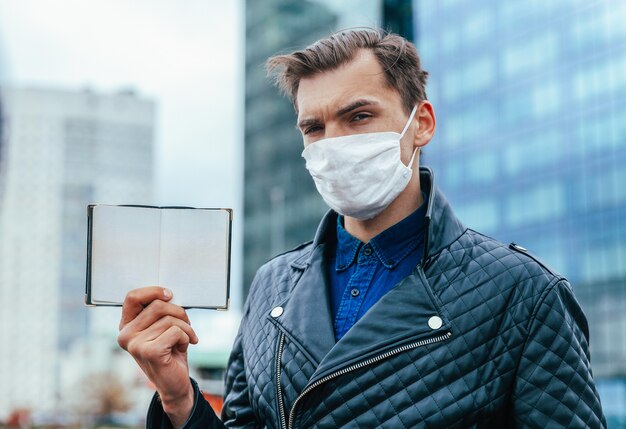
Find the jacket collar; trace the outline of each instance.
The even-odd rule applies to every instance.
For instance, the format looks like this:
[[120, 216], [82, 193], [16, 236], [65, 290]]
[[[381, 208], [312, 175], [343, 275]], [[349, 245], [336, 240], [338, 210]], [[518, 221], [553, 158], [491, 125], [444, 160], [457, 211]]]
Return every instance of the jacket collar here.
[[426, 266], [431, 258], [435, 256], [455, 241], [462, 235], [466, 228], [456, 216], [444, 195], [436, 188], [434, 178], [432, 171], [429, 167], [420, 167], [420, 184], [423, 189], [428, 189], [429, 195], [427, 210], [425, 218], [425, 228], [427, 231], [425, 238], [422, 266]]
[[[439, 330], [449, 330], [449, 321], [439, 308], [422, 270], [418, 269], [382, 298], [339, 342], [335, 342], [330, 305], [329, 290], [324, 265], [326, 246], [333, 245], [337, 216], [334, 211], [328, 211], [321, 222], [309, 252], [305, 252], [291, 263], [293, 287], [278, 305], [283, 308], [280, 317], [273, 317], [268, 310], [267, 317], [291, 339], [317, 368], [315, 377], [320, 376], [348, 362], [379, 351], [400, 342], [434, 334], [428, 323], [429, 318], [436, 315], [444, 321]], [[425, 249], [422, 267], [463, 233], [464, 227], [454, 215], [444, 196], [435, 188], [431, 170], [427, 168], [420, 168], [421, 186], [428, 191], [427, 211], [424, 228], [427, 232], [424, 241]]]
[[[426, 266], [430, 259], [457, 239], [464, 232], [465, 227], [454, 214], [446, 198], [436, 187], [432, 170], [428, 167], [422, 166], [420, 170], [420, 186], [427, 193], [428, 197], [424, 226], [426, 233], [424, 239], [424, 250], [422, 260], [422, 266]], [[311, 264], [316, 248], [327, 241], [328, 235], [336, 225], [338, 214], [330, 209], [324, 216], [316, 232], [311, 249], [314, 249], [309, 253], [305, 253], [290, 264], [295, 268], [304, 269]]]

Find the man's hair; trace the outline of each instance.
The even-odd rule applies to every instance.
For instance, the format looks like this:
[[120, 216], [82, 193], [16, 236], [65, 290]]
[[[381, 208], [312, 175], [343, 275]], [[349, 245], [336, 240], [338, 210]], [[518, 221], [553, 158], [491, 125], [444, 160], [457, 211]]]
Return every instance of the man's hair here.
[[351, 61], [361, 49], [370, 50], [375, 56], [384, 71], [387, 84], [399, 93], [406, 111], [410, 112], [416, 103], [427, 99], [425, 90], [428, 73], [421, 68], [421, 62], [415, 46], [403, 37], [377, 29], [352, 29], [333, 33], [327, 38], [319, 40], [306, 48], [284, 55], [275, 55], [266, 61], [266, 70], [280, 90], [290, 98], [297, 112], [297, 96], [300, 80], [324, 72], [334, 70]]

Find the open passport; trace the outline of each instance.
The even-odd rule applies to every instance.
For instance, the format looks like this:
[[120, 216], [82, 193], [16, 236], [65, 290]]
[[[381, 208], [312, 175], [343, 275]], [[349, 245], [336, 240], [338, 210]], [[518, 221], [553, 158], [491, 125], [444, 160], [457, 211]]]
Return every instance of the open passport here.
[[126, 295], [130, 290], [146, 286], [162, 286], [172, 290], [174, 297], [171, 302], [186, 308], [227, 309], [229, 304], [229, 289], [232, 219], [232, 209], [109, 205], [88, 205], [88, 231], [86, 305], [121, 306]]

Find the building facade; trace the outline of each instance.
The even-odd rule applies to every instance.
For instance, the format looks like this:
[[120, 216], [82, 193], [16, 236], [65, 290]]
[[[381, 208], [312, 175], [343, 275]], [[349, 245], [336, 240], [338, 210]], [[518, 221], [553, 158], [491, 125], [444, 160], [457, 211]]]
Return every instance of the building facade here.
[[423, 161], [433, 167], [437, 181], [466, 225], [503, 241], [520, 243], [570, 280], [590, 323], [592, 366], [611, 427], [626, 427], [626, 221], [626, 25], [626, 5], [620, 2], [588, 1], [447, 0], [435, 2], [414, 0], [415, 38], [425, 69], [431, 73], [427, 91], [440, 121], [436, 137], [426, 149]]
[[98, 318], [111, 319], [112, 314], [94, 309], [88, 314], [84, 303], [86, 249], [86, 205], [93, 202], [149, 204], [153, 197], [153, 172], [155, 103], [129, 92], [110, 94], [97, 94], [90, 91], [69, 91], [21, 88], [4, 90], [2, 96], [5, 109], [5, 143], [0, 161], [0, 256], [0, 365], [0, 419], [12, 409], [22, 407], [43, 410], [55, 408], [59, 401], [60, 356], [73, 342], [97, 331]]
[[256, 270], [271, 257], [312, 239], [321, 218], [328, 208], [319, 195], [301, 157], [303, 148], [301, 133], [295, 128], [296, 116], [290, 101], [281, 95], [267, 78], [264, 67], [265, 60], [276, 53], [286, 53], [301, 48], [337, 30], [362, 26], [412, 30], [411, 0], [270, 0], [262, 3], [250, 0], [246, 4], [245, 138], [244, 219], [244, 295], [246, 295]]
[[318, 221], [326, 208], [319, 196], [300, 156], [302, 150], [301, 137], [295, 126], [296, 116], [290, 101], [280, 95], [266, 76], [264, 64], [266, 59], [272, 55], [305, 45], [324, 35], [336, 25], [337, 17], [328, 7], [314, 2], [294, 0], [271, 0], [265, 3], [249, 0], [246, 4], [245, 114], [244, 209], [244, 295], [246, 295], [255, 272], [265, 262], [275, 255], [312, 238]]

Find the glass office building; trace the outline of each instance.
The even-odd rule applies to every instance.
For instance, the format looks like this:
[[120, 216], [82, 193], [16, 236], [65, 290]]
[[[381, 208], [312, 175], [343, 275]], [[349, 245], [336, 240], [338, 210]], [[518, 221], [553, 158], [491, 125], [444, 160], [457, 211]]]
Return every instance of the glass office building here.
[[[245, 121], [244, 212], [244, 286], [246, 295], [256, 270], [271, 257], [312, 239], [321, 218], [328, 208], [318, 194], [301, 157], [303, 147], [301, 133], [295, 128], [296, 116], [291, 102], [280, 94], [266, 76], [264, 65], [267, 58], [277, 53], [286, 53], [305, 46], [335, 30], [362, 25], [378, 25], [384, 5], [381, 0], [315, 0], [270, 0], [262, 2], [248, 0], [246, 4]], [[398, 3], [407, 3], [407, 0], [393, 0]]]
[[[12, 410], [22, 407], [47, 411], [58, 409], [68, 390], [63, 390], [63, 362], [81, 340], [98, 337], [100, 332], [110, 332], [106, 326], [116, 326], [120, 313], [101, 311], [88, 313], [84, 303], [87, 223], [86, 206], [93, 202], [150, 204], [153, 191], [154, 132], [156, 103], [131, 91], [112, 93], [97, 93], [89, 90], [75, 91], [50, 88], [13, 87], [3, 89], [1, 94], [6, 110], [7, 133], [0, 158], [0, 345], [0, 420]], [[90, 372], [79, 365], [69, 368], [76, 379]]]
[[267, 58], [274, 54], [305, 45], [326, 34], [334, 25], [336, 18], [325, 6], [306, 1], [271, 0], [266, 2], [248, 0], [246, 4], [245, 115], [244, 217], [244, 286], [246, 294], [256, 270], [271, 257], [313, 237], [316, 226], [325, 209], [305, 168], [300, 156], [302, 149], [300, 132], [295, 128], [296, 117], [290, 101], [278, 93], [266, 76], [264, 64]]
[[590, 322], [592, 363], [610, 427], [626, 427], [626, 24], [626, 3], [605, 1], [467, 0], [413, 1], [415, 39], [425, 67], [431, 74], [427, 90], [438, 117], [438, 134], [425, 151], [423, 162], [434, 167], [436, 180], [466, 225], [506, 242], [517, 242], [568, 278]]

